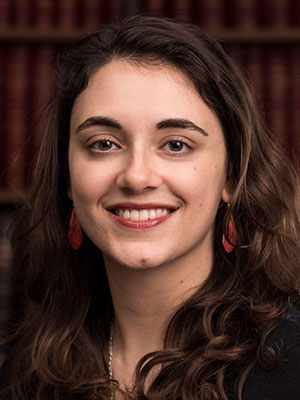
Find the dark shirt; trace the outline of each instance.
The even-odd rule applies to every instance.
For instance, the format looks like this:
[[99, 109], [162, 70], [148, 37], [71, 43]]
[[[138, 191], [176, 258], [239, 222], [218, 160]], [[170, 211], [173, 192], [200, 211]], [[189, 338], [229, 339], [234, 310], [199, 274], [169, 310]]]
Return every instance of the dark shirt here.
[[[300, 400], [300, 312], [293, 307], [289, 312], [286, 317], [269, 335], [266, 342], [266, 346], [271, 346], [275, 348], [280, 348], [280, 357], [277, 364], [271, 370], [267, 370], [257, 365], [251, 371], [244, 385], [242, 399], [245, 400]], [[1, 368], [0, 377], [0, 389], [7, 384], [9, 375], [9, 363], [8, 359]], [[230, 400], [238, 400], [237, 394], [233, 394], [231, 390], [228, 394]]]
[[256, 365], [247, 378], [243, 392], [243, 400], [300, 400], [300, 312], [293, 307], [286, 317], [271, 333], [266, 342], [266, 346], [270, 345], [275, 348], [280, 347], [280, 357], [279, 362], [274, 369], [267, 371]]

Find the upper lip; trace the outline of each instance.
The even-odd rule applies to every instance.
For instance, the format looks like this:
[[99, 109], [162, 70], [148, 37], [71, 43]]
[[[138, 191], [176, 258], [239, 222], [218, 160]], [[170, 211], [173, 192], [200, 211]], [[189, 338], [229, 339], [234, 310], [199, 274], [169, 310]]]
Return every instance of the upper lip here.
[[142, 203], [144, 204], [139, 203], [127, 202], [121, 202], [123, 203], [119, 203], [113, 204], [107, 207], [108, 210], [119, 209], [126, 209], [130, 210], [135, 209], [139, 210], [144, 209], [165, 209], [174, 210], [179, 208], [173, 205], [160, 203]]

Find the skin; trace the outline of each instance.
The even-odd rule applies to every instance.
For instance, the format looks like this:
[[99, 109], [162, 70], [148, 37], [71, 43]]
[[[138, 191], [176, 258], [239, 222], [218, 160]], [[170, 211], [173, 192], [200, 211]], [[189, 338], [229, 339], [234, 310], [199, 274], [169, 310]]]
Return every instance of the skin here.
[[[169, 318], [182, 301], [201, 285], [210, 273], [213, 262], [213, 241], [215, 216], [221, 201], [231, 202], [230, 181], [227, 176], [227, 155], [222, 128], [215, 114], [207, 107], [186, 76], [172, 66], [139, 66], [124, 60], [114, 60], [93, 74], [86, 89], [77, 97], [71, 115], [69, 154], [70, 181], [69, 196], [73, 201], [80, 222], [87, 235], [102, 251], [106, 267], [115, 310], [114, 356], [113, 361], [114, 377], [123, 384], [131, 384], [133, 371], [139, 358], [148, 352], [162, 348], [164, 333]], [[142, 204], [147, 202], [173, 205], [176, 210], [169, 219], [151, 229], [141, 230], [127, 228], [115, 222], [106, 209], [112, 204], [129, 201]], [[158, 129], [157, 124], [168, 119], [189, 120], [201, 129], [169, 127]], [[88, 118], [102, 116], [117, 121], [121, 128], [98, 125], [83, 126]], [[173, 150], [174, 141], [183, 142], [178, 144], [180, 151]], [[103, 151], [103, 140], [110, 141]]]

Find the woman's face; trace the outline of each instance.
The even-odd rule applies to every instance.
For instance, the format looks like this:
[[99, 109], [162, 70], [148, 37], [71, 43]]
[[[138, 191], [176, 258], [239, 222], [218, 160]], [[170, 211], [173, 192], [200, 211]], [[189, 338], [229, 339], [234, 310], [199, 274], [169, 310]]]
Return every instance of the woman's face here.
[[151, 268], [176, 261], [186, 262], [212, 259], [214, 222], [221, 198], [226, 202], [230, 201], [229, 184], [227, 180], [227, 160], [224, 137], [218, 119], [198, 95], [192, 84], [180, 71], [168, 66], [138, 66], [123, 60], [114, 60], [94, 73], [90, 79], [88, 86], [77, 98], [72, 111], [69, 153], [70, 184], [69, 193], [84, 231], [102, 252], [105, 260], [110, 260], [131, 268]]

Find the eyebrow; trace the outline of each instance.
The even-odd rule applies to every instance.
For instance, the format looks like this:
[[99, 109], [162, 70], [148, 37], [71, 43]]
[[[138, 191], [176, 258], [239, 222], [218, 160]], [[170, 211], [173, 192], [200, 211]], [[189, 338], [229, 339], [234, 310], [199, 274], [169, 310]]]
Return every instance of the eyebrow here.
[[76, 129], [76, 133], [80, 133], [79, 132], [92, 126], [103, 126], [115, 128], [121, 130], [122, 128], [121, 124], [117, 121], [111, 118], [100, 116], [94, 116], [96, 117], [91, 117], [87, 119], [79, 125]]
[[[160, 130], [163, 129], [173, 128], [182, 129], [187, 129], [196, 131], [200, 132], [203, 136], [208, 136], [208, 133], [202, 128], [198, 126], [190, 120], [184, 119], [173, 118], [171, 119], [167, 119], [160, 122], [156, 124], [156, 129]], [[76, 134], [83, 130], [93, 126], [104, 126], [114, 128], [119, 130], [123, 129], [122, 125], [119, 122], [112, 118], [101, 116], [95, 116], [87, 119], [79, 125], [76, 129]]]
[[187, 129], [197, 131], [204, 135], [204, 136], [208, 136], [208, 134], [205, 130], [189, 120], [184, 119], [180, 119], [174, 118], [176, 119], [170, 119], [164, 120], [158, 123], [156, 127], [158, 128], [156, 129], [163, 129], [172, 128]]

